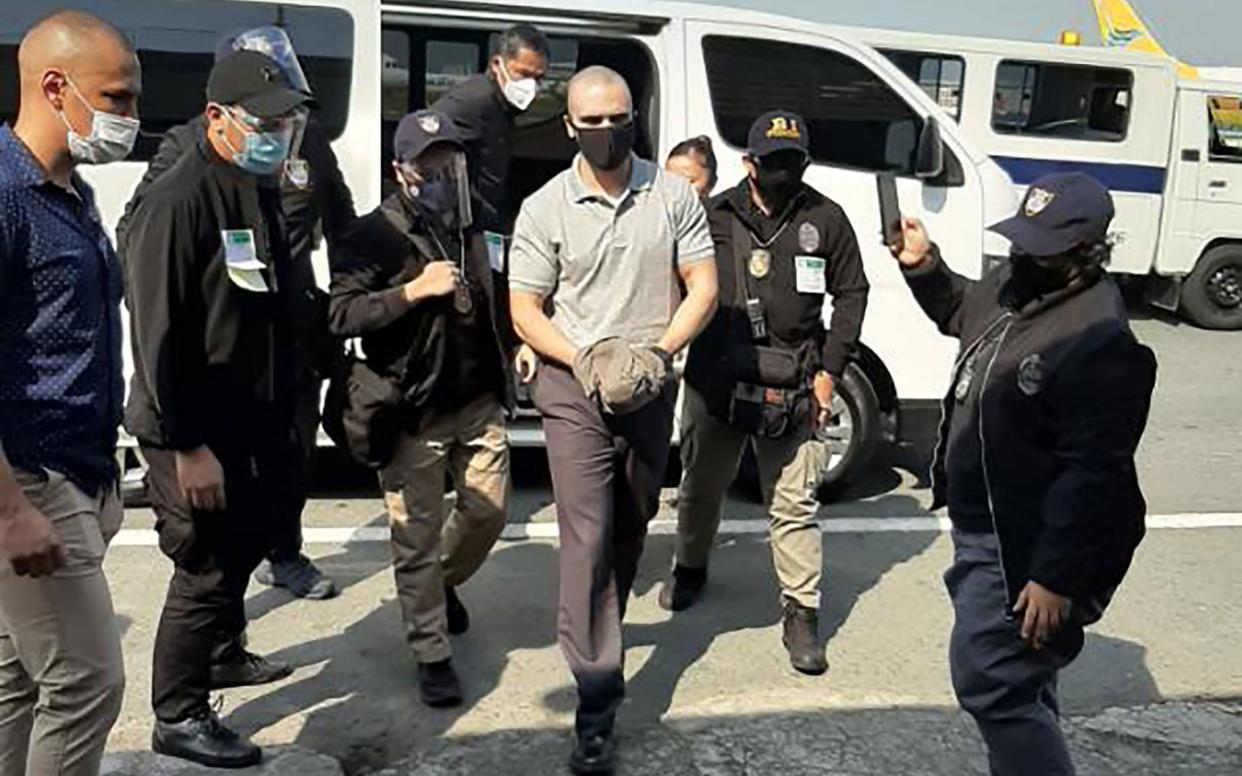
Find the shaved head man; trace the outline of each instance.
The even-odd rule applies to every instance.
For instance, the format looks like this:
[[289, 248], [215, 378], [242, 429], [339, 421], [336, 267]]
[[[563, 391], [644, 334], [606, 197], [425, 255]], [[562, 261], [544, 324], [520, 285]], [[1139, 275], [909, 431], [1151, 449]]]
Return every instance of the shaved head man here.
[[632, 154], [636, 134], [630, 88], [617, 72], [595, 65], [575, 74], [569, 86], [566, 130], [581, 150], [568, 169], [526, 200], [517, 219], [510, 258], [511, 313], [517, 333], [541, 358], [532, 395], [543, 417], [561, 536], [559, 642], [578, 684], [577, 743], [568, 763], [575, 774], [609, 774], [614, 771], [614, 717], [624, 697], [622, 622], [651, 517], [655, 515], [669, 450], [676, 391], [672, 360], [702, 330], [714, 312], [718, 292], [714, 248], [702, 204], [687, 182]]
[[20, 112], [13, 131], [23, 141], [54, 182], [66, 186], [75, 163], [113, 162], [128, 155], [137, 133], [137, 107], [141, 89], [141, 68], [131, 45], [119, 30], [102, 20], [80, 11], [62, 11], [40, 22], [23, 38], [18, 54], [21, 88]]
[[136, 139], [140, 69], [131, 45], [112, 25], [82, 12], [61, 12], [37, 24], [23, 39], [18, 54], [21, 84], [20, 112], [14, 127], [0, 126], [0, 345], [0, 688], [0, 776], [24, 774], [98, 775], [107, 737], [119, 713], [124, 686], [120, 638], [102, 565], [105, 549], [121, 524], [115, 454], [123, 396], [120, 308], [122, 281], [116, 254], [102, 228], [91, 188], [74, 172], [78, 163], [100, 164], [125, 158]]

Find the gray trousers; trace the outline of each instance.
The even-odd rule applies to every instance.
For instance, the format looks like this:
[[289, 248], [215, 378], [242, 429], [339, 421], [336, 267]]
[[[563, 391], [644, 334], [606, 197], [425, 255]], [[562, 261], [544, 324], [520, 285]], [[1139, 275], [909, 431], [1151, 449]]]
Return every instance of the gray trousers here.
[[674, 411], [673, 387], [661, 398], [633, 413], [624, 416], [604, 415], [568, 370], [546, 363], [539, 371], [532, 397], [543, 417], [560, 537], [560, 597], [557, 639], [578, 684], [579, 700], [576, 727], [581, 736], [612, 729], [616, 711], [624, 697], [622, 622], [650, 521], [658, 512], [660, 491], [667, 463]]
[[[961, 707], [973, 716], [987, 745], [992, 776], [1067, 776], [1075, 773], [1059, 723], [1059, 710], [1056, 693], [1057, 672], [1070, 661], [1051, 651], [1034, 651], [1020, 640], [1020, 621], [1006, 616], [1008, 605], [997, 540], [993, 534], [953, 532], [956, 559], [944, 576], [956, 615], [950, 643], [950, 665], [953, 685]], [[1080, 627], [1069, 623], [1066, 628]]]

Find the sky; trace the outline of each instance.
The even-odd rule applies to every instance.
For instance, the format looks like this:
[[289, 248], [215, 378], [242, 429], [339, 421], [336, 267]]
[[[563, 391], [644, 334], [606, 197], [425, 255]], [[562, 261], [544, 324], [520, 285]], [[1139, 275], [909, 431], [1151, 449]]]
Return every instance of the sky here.
[[[1080, 31], [1088, 43], [1099, 43], [1098, 27], [1091, 0], [710, 0], [711, 4], [728, 5], [834, 23], [938, 33], [1056, 42], [1062, 30], [1073, 29]], [[1238, 0], [1131, 0], [1133, 6], [1168, 52], [1190, 64], [1206, 66], [1242, 66], [1242, 3]]]

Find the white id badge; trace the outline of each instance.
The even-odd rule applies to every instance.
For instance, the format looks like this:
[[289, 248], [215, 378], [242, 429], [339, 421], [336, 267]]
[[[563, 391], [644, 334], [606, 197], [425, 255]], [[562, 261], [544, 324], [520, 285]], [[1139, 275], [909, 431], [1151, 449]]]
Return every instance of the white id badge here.
[[493, 271], [500, 273], [505, 272], [505, 256], [504, 235], [489, 231], [485, 231], [484, 236], [487, 247], [490, 265]]
[[230, 269], [247, 270], [261, 270], [267, 267], [257, 256], [254, 233], [250, 228], [239, 230], [223, 230], [221, 234], [226, 262]]
[[823, 294], [827, 293], [825, 272], [827, 263], [825, 258], [813, 256], [795, 256], [796, 274], [796, 288], [799, 293], [818, 294]]
[[250, 292], [259, 293], [270, 293], [271, 290], [262, 271], [254, 269], [245, 269], [228, 265], [228, 276], [231, 282], [238, 287]]

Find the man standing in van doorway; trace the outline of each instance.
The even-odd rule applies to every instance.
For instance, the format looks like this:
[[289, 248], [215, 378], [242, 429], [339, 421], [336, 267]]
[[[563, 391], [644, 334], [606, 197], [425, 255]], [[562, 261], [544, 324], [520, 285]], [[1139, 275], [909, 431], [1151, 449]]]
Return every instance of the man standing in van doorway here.
[[615, 715], [624, 696], [622, 622], [650, 521], [656, 514], [670, 446], [676, 385], [671, 359], [705, 327], [716, 307], [717, 283], [713, 245], [702, 206], [687, 181], [633, 155], [635, 127], [630, 89], [620, 74], [598, 65], [579, 72], [569, 83], [567, 129], [582, 150], [567, 169], [526, 200], [515, 225], [510, 282], [513, 320], [518, 333], [545, 362], [538, 371], [532, 399], [543, 416], [560, 532], [559, 642], [578, 684], [577, 743], [569, 765], [578, 774], [613, 773]]
[[[261, 761], [260, 748], [222, 725], [209, 702], [209, 693], [223, 686], [211, 660], [218, 645], [242, 632], [245, 624], [244, 596], [250, 575], [271, 546], [291, 505], [304, 495], [302, 453], [295, 424], [296, 371], [291, 300], [305, 294], [307, 278], [296, 270], [282, 223], [279, 179], [308, 94], [296, 88], [276, 61], [255, 51], [236, 51], [215, 64], [208, 79], [206, 117], [192, 149], [154, 183], [135, 212], [127, 234], [126, 267], [135, 365], [125, 426], [139, 440], [149, 466], [149, 483], [161, 550], [175, 563], [153, 648], [152, 700], [156, 717], [152, 740], [156, 752], [214, 767], [245, 767]], [[239, 659], [256, 662], [267, 676], [287, 675], [292, 671], [245, 652]]]
[[[869, 289], [856, 236], [844, 209], [802, 181], [810, 160], [810, 135], [799, 115], [777, 109], [758, 118], [749, 130], [745, 181], [709, 202], [708, 213], [720, 273], [721, 303], [713, 321], [689, 351], [682, 419], [681, 452], [684, 472], [679, 501], [676, 565], [658, 600], [665, 609], [676, 611], [691, 607], [705, 586], [709, 556], [720, 522], [724, 498], [748, 443], [753, 446], [770, 515], [773, 558], [781, 589], [784, 643], [795, 670], [817, 676], [829, 667], [817, 632], [823, 559], [817, 492], [827, 461], [827, 447], [815, 435], [831, 419], [834, 388], [840, 381], [861, 333]], [[824, 330], [824, 300], [830, 296], [833, 308], [830, 331]]]
[[42, 20], [28, 31], [19, 46], [20, 110], [15, 126], [0, 127], [0, 424], [0, 774], [98, 775], [107, 739], [120, 712], [125, 681], [120, 635], [103, 566], [106, 547], [123, 522], [115, 455], [124, 391], [122, 371], [121, 269], [100, 221], [93, 190], [75, 173], [80, 164], [104, 164], [128, 157], [137, 136], [141, 69], [131, 45], [117, 28], [83, 12], [65, 11]]
[[952, 680], [960, 704], [976, 721], [987, 746], [992, 773], [998, 776], [1068, 776], [1075, 773], [1059, 722], [1057, 676], [1084, 646], [1084, 626], [1099, 620], [1124, 577], [1145, 531], [1146, 506], [1137, 478], [1134, 457], [1146, 423], [1156, 376], [1155, 356], [1131, 332], [1121, 294], [1105, 271], [1111, 248], [1107, 233], [1115, 211], [1109, 191], [1086, 174], [1051, 174], [1032, 184], [1017, 214], [991, 228], [1011, 241], [1011, 259], [973, 282], [951, 271], [919, 221], [905, 221], [902, 243], [891, 247], [918, 302], [943, 334], [961, 339], [961, 349], [948, 393], [932, 473], [935, 508], [946, 505], [953, 524], [954, 562], [944, 577], [956, 613], [949, 648]]
[[511, 156], [511, 144], [517, 116], [529, 109], [538, 94], [540, 83], [547, 73], [550, 48], [546, 35], [529, 24], [518, 24], [501, 33], [496, 49], [485, 72], [462, 82], [436, 101], [432, 108], [453, 120], [466, 147], [472, 187], [476, 197], [474, 205], [476, 223], [480, 228], [498, 234], [508, 234], [511, 222], [513, 203], [508, 179]]

